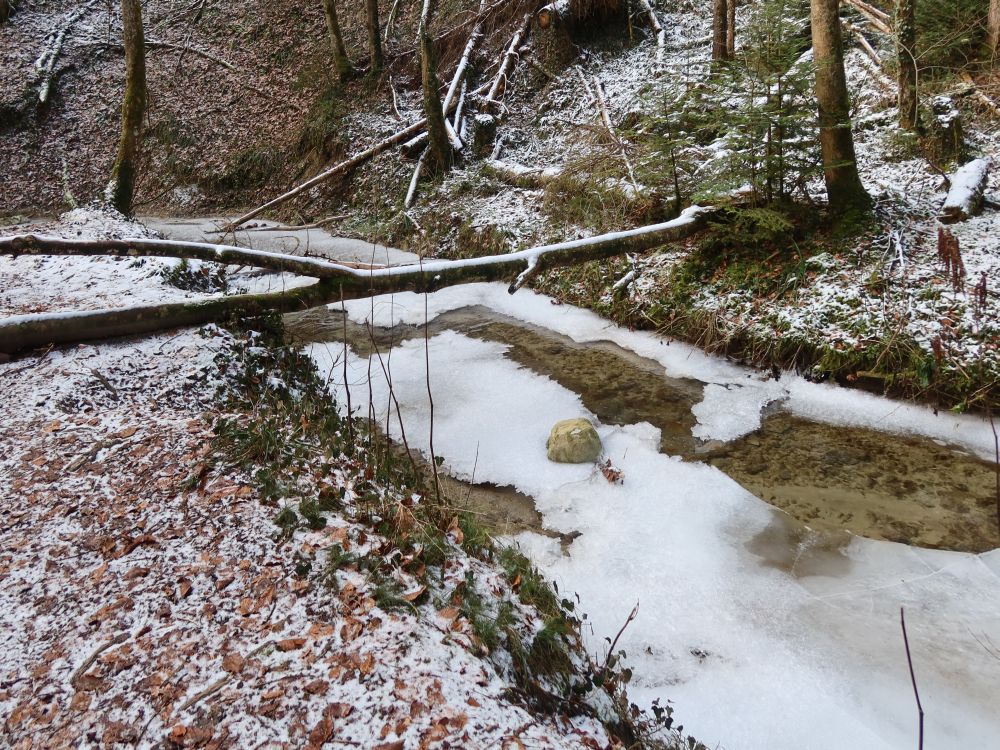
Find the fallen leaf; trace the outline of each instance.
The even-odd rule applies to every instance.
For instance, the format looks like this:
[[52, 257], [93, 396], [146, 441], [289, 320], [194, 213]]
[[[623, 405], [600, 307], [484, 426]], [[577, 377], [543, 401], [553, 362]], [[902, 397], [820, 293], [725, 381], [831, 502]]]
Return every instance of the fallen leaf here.
[[235, 674], [241, 672], [245, 664], [245, 660], [243, 656], [236, 652], [232, 652], [224, 657], [222, 661], [222, 669], [227, 672]]
[[426, 586], [422, 585], [419, 585], [415, 588], [402, 594], [403, 599], [408, 602], [413, 602], [420, 598], [426, 590]]
[[303, 637], [296, 638], [290, 638], [279, 641], [277, 647], [280, 651], [287, 652], [301, 648], [306, 644], [307, 639]]
[[304, 686], [304, 691], [311, 695], [323, 695], [328, 691], [329, 687], [328, 682], [322, 679], [316, 679]]
[[453, 620], [459, 616], [460, 610], [456, 607], [446, 607], [438, 611], [438, 616], [444, 619], [449, 621]]
[[354, 710], [354, 706], [349, 704], [336, 702], [328, 705], [324, 710], [324, 715], [333, 718], [344, 718], [350, 715]]

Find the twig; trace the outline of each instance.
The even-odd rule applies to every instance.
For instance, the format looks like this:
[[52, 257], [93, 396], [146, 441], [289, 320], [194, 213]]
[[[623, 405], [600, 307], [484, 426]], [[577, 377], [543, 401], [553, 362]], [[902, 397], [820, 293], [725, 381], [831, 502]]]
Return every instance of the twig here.
[[[227, 675], [203, 690], [193, 696], [176, 709], [174, 713], [180, 713], [190, 708], [200, 701], [206, 699], [220, 690], [232, 680], [232, 673]], [[245, 659], [249, 659], [256, 655], [272, 644], [271, 641], [267, 641], [248, 653]]]
[[355, 447], [355, 437], [354, 433], [350, 390], [348, 380], [348, 355], [347, 312], [343, 294], [341, 294], [341, 306], [343, 310], [343, 367], [344, 381], [347, 404], [347, 423], [351, 448]]
[[919, 729], [918, 750], [923, 750], [924, 728], [924, 712], [921, 703], [914, 671], [905, 622], [904, 608], [900, 607], [900, 616], [901, 626], [909, 670], [919, 715]]
[[428, 295], [425, 291], [424, 298], [424, 312], [425, 316], [424, 325], [425, 367], [425, 375], [429, 404], [429, 449], [437, 503], [441, 503], [441, 493], [437, 462], [437, 458], [434, 449], [434, 405], [430, 379], [429, 346], [429, 336]]
[[90, 371], [98, 380], [111, 394], [116, 402], [119, 398], [119, 394], [118, 392], [106, 377], [94, 368], [90, 368]]
[[639, 607], [638, 601], [611, 643], [603, 666], [602, 671], [606, 670], [611, 657], [620, 638], [631, 622], [636, 618]]
[[97, 648], [73, 673], [70, 678], [69, 683], [73, 688], [77, 688], [78, 681], [89, 669], [101, 654], [113, 646], [121, 644], [128, 639], [128, 633], [122, 633], [117, 635]]
[[994, 438], [995, 450], [996, 491], [996, 506], [997, 514], [998, 534], [1000, 534], [1000, 440], [992, 411], [992, 407], [987, 407], [987, 413]]
[[331, 216], [312, 223], [297, 225], [285, 225], [258, 227], [251, 227], [243, 230], [249, 232], [265, 232], [288, 231], [298, 231], [321, 228], [328, 224], [343, 220], [350, 217], [350, 214], [338, 214], [340, 215]]

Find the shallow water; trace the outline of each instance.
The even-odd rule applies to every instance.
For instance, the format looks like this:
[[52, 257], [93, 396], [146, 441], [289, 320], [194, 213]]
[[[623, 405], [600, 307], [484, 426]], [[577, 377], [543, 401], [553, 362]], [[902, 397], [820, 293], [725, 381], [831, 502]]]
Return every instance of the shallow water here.
[[[933, 548], [981, 553], [999, 546], [996, 517], [996, 475], [994, 465], [962, 451], [925, 438], [891, 435], [867, 429], [818, 424], [775, 409], [765, 415], [760, 429], [731, 443], [705, 442], [691, 436], [696, 420], [690, 409], [702, 399], [703, 382], [666, 376], [662, 366], [608, 342], [580, 344], [556, 333], [512, 319], [479, 306], [444, 313], [429, 323], [426, 332], [430, 337], [447, 329], [509, 346], [505, 357], [579, 394], [585, 406], [604, 424], [624, 425], [647, 422], [661, 430], [660, 452], [714, 465], [762, 499], [818, 531], [839, 532]], [[337, 311], [321, 308], [286, 316], [288, 334], [297, 341], [343, 343], [345, 326], [348, 344], [358, 355], [388, 354], [392, 346], [425, 334], [423, 327], [398, 325], [391, 329], [370, 328], [348, 321]], [[531, 500], [512, 492], [479, 487], [474, 491], [492, 515], [486, 519], [495, 529], [524, 528], [541, 529], [540, 517], [527, 511]], [[820, 548], [837, 547], [837, 533], [825, 536]], [[778, 548], [762, 539], [760, 551]], [[787, 545], [787, 530], [776, 532]]]

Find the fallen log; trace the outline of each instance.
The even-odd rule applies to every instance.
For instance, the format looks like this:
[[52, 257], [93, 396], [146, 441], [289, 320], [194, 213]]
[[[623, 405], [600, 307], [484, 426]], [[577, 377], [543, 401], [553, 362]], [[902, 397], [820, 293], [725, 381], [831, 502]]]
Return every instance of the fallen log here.
[[[474, 27], [457, 67], [442, 105], [445, 126], [453, 148], [457, 151], [461, 151], [464, 145], [457, 131], [459, 126], [458, 119], [465, 95], [464, 78], [472, 53], [481, 36], [480, 31], [481, 26], [478, 22]], [[417, 161], [404, 201], [404, 209], [412, 208], [416, 198], [416, 191], [425, 160], [426, 152], [424, 152]], [[456, 120], [454, 124], [448, 120], [448, 114], [453, 104], [456, 111]], [[418, 137], [406, 143], [404, 148], [413, 148], [412, 144], [419, 140], [427, 141]], [[456, 95], [461, 84], [462, 98], [456, 101]], [[482, 1], [479, 8], [482, 13]]]
[[977, 100], [991, 111], [995, 115], [1000, 115], [1000, 105], [982, 91], [975, 82], [971, 75], [966, 71], [962, 71], [959, 78], [970, 87], [968, 92], [975, 96]]
[[989, 159], [978, 159], [961, 166], [950, 179], [951, 187], [943, 205], [939, 220], [943, 223], [957, 223], [978, 215], [983, 209], [991, 162]]
[[63, 48], [67, 35], [72, 27], [79, 21], [81, 17], [95, 5], [98, 0], [90, 0], [67, 15], [65, 22], [58, 30], [51, 33], [52, 45], [44, 50], [35, 63], [36, 71], [39, 77], [39, 93], [38, 100], [40, 105], [45, 105], [48, 101], [55, 73], [55, 66]]
[[195, 302], [171, 303], [108, 310], [24, 315], [0, 319], [0, 352], [9, 355], [51, 345], [69, 344], [89, 340], [146, 334], [174, 328], [203, 325], [236, 316], [252, 316], [274, 311], [281, 313], [297, 311], [336, 301], [337, 287], [333, 282], [325, 281], [313, 285], [277, 293], [220, 297]]
[[[144, 43], [145, 50], [164, 50], [177, 52], [183, 54], [190, 53], [221, 66], [232, 72], [240, 72], [239, 68], [227, 61], [207, 51], [194, 47], [147, 39]], [[123, 44], [115, 42], [99, 41], [95, 42], [85, 42], [78, 46], [111, 50], [120, 54], [124, 54], [125, 48]]]
[[256, 315], [267, 311], [288, 312], [344, 300], [404, 291], [423, 293], [458, 284], [519, 278], [556, 268], [650, 249], [688, 237], [700, 230], [711, 209], [693, 205], [672, 221], [620, 232], [523, 250], [508, 254], [453, 261], [436, 261], [380, 268], [362, 269], [317, 258], [300, 257], [221, 245], [148, 239], [85, 240], [29, 235], [0, 237], [0, 254], [59, 255], [166, 256], [254, 266], [319, 278], [319, 283], [275, 294], [238, 295], [198, 301], [100, 311], [25, 315], [0, 320], [0, 352], [8, 355], [51, 344], [65, 344], [114, 336], [134, 335], [222, 320], [237, 315]]
[[886, 13], [862, 0], [845, 0], [846, 3], [852, 6], [856, 9], [877, 29], [883, 33], [892, 36], [893, 34], [891, 17]]
[[593, 86], [586, 78], [581, 69], [577, 66], [576, 71], [583, 85], [585, 91], [598, 109], [598, 113], [607, 132], [612, 141], [618, 148], [623, 160], [630, 181], [637, 192], [642, 191], [635, 177], [633, 168], [624, 143], [618, 136], [610, 115], [603, 89], [603, 83], [595, 76], [593, 80]]
[[515, 33], [508, 47], [496, 76], [486, 96], [487, 104], [495, 107], [499, 105], [498, 97], [505, 92], [508, 79], [519, 57], [519, 48], [528, 34], [533, 15], [529, 12], [524, 18], [522, 24]]
[[657, 46], [656, 61], [658, 65], [662, 63], [665, 51], [666, 41], [666, 33], [656, 16], [648, 0], [640, 0], [640, 4], [646, 12], [652, 29], [656, 36]]
[[609, 134], [618, 146], [630, 181], [637, 192], [641, 190], [634, 173], [634, 170], [628, 155], [626, 146], [624, 142], [618, 135], [611, 118], [605, 95], [603, 83], [595, 76], [593, 80], [597, 101], [604, 124]]
[[426, 117], [402, 130], [330, 168], [272, 200], [254, 209], [235, 220], [224, 228], [224, 232], [232, 232], [243, 224], [268, 210], [284, 203], [310, 189], [336, 176], [350, 171], [377, 155], [421, 133], [426, 126]]

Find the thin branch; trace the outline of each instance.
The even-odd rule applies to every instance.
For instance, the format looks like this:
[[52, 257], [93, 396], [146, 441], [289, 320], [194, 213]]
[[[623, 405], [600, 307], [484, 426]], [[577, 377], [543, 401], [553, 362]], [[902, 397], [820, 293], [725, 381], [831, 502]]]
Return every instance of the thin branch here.
[[924, 742], [924, 713], [921, 702], [917, 685], [907, 633], [905, 621], [904, 608], [900, 607], [900, 620], [907, 660], [919, 716], [919, 729], [918, 750], [923, 750]]

